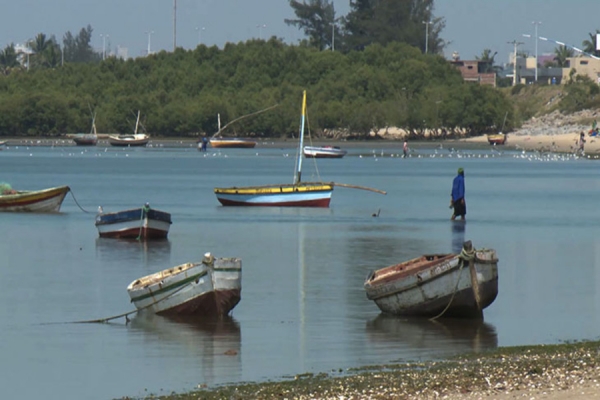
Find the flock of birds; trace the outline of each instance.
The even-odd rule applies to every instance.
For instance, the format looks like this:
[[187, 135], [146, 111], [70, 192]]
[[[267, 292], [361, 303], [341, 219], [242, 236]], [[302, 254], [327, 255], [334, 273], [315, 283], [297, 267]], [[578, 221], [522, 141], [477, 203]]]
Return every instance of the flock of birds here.
[[[346, 157], [370, 158], [376, 161], [380, 158], [457, 158], [477, 158], [482, 159], [504, 157], [509, 157], [531, 161], [541, 161], [545, 162], [558, 161], [570, 161], [584, 159], [600, 159], [600, 155], [593, 155], [579, 154], [575, 152], [569, 153], [563, 153], [550, 150], [546, 151], [528, 151], [516, 145], [516, 149], [499, 149], [495, 145], [488, 150], [456, 149], [452, 147], [446, 148], [442, 145], [435, 148], [416, 150], [412, 147], [406, 157], [400, 153], [393, 153], [397, 149], [373, 150], [369, 153], [349, 153]], [[99, 157], [106, 153], [111, 155], [129, 157], [129, 151], [134, 150], [127, 148], [82, 148], [72, 146], [71, 141], [52, 141], [47, 143], [41, 140], [25, 140], [18, 145], [4, 146], [8, 151], [12, 147], [16, 150], [24, 148], [28, 150], [32, 147], [49, 147], [61, 149], [65, 156], [83, 155], [90, 152]], [[226, 151], [218, 150], [207, 152], [203, 152], [201, 157], [230, 157]], [[148, 144], [147, 148], [166, 148], [170, 147], [161, 143], [156, 145]], [[296, 153], [285, 152], [282, 157], [295, 157]], [[255, 152], [256, 156], [265, 155], [259, 152]], [[196, 152], [196, 146], [192, 144], [192, 150]], [[177, 144], [185, 147], [183, 142]], [[33, 152], [28, 155], [33, 157]], [[75, 148], [79, 151], [71, 151]]]

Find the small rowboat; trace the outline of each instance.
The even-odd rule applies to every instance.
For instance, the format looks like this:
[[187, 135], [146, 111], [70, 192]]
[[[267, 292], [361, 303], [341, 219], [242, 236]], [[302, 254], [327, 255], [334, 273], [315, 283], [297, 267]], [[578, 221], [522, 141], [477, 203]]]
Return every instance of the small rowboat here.
[[121, 135], [109, 135], [108, 138], [109, 143], [113, 146], [127, 147], [128, 146], [146, 146], [150, 139], [148, 135], [144, 134], [123, 134]]
[[309, 146], [305, 146], [303, 150], [304, 156], [307, 158], [340, 158], [344, 157], [347, 153], [347, 151], [340, 148], [336, 146], [323, 146], [319, 147]]
[[491, 249], [474, 250], [469, 240], [463, 246], [463, 251], [459, 254], [437, 254], [427, 255], [371, 272], [364, 283], [368, 299], [373, 300], [382, 312], [401, 316], [454, 317], [483, 318], [482, 311], [494, 301], [498, 292], [498, 273], [496, 252]]
[[138, 133], [138, 129], [140, 124], [140, 111], [138, 111], [136, 123], [134, 133], [132, 134], [108, 135], [108, 140], [111, 146], [116, 146], [122, 147], [135, 146], [146, 146], [150, 139], [149, 135], [142, 133]]
[[[209, 140], [210, 145], [214, 148], [253, 148], [256, 146], [257, 142], [253, 140], [248, 139], [234, 138], [213, 138]], [[199, 149], [201, 149], [201, 143], [199, 143]]]
[[19, 191], [10, 189], [4, 190], [0, 187], [0, 212], [4, 211], [9, 212], [58, 212], [66, 195], [71, 189], [67, 186], [52, 188], [34, 191]]
[[147, 309], [157, 314], [172, 316], [182, 315], [211, 316], [226, 316], [239, 302], [241, 298], [241, 258], [215, 258], [210, 253], [206, 253], [201, 262], [183, 264], [138, 279], [132, 282], [127, 288], [131, 300], [138, 310]]
[[166, 212], [152, 209], [147, 202], [144, 207], [116, 212], [104, 213], [100, 206], [95, 224], [98, 230], [100, 237], [126, 239], [138, 239], [142, 240], [153, 239], [163, 239], [167, 238], [170, 226], [172, 224], [171, 215]]

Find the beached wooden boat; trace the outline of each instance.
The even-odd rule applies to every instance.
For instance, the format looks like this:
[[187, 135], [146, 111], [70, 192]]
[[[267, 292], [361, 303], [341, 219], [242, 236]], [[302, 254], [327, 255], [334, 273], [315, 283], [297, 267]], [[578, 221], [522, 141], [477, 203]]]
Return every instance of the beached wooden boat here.
[[86, 134], [83, 133], [77, 134], [73, 137], [73, 140], [77, 146], [93, 146], [97, 145], [97, 141], [98, 139], [95, 122], [95, 113], [92, 119], [92, 125], [90, 133]]
[[[253, 148], [256, 146], [257, 142], [253, 140], [249, 139], [237, 138], [212, 138], [208, 141], [213, 148]], [[199, 151], [201, 148], [201, 143], [199, 143]]]
[[337, 146], [305, 146], [303, 150], [304, 156], [307, 158], [340, 158], [344, 157], [348, 152]]
[[396, 315], [437, 317], [435, 316], [482, 318], [484, 309], [495, 300], [498, 292], [498, 281], [497, 258], [495, 250], [489, 249], [474, 250], [469, 241], [464, 244], [463, 251], [459, 254], [439, 254], [425, 255], [408, 261], [371, 272], [364, 283], [368, 299], [373, 300], [382, 312]]
[[237, 305], [241, 298], [241, 258], [215, 258], [210, 253], [206, 253], [201, 262], [183, 264], [138, 279], [132, 282], [127, 288], [131, 300], [138, 310], [145, 309], [157, 314], [166, 315], [226, 316]]
[[5, 190], [0, 189], [0, 212], [58, 212], [66, 195], [71, 189], [67, 186], [52, 188], [34, 191], [25, 191], [13, 190], [9, 188]]
[[306, 91], [304, 91], [302, 105], [302, 115], [296, 173], [293, 184], [280, 184], [261, 186], [242, 187], [216, 188], [214, 190], [218, 200], [223, 206], [284, 206], [307, 207], [329, 207], [334, 186], [332, 183], [316, 182], [301, 182], [302, 160], [302, 154], [304, 135], [304, 131], [306, 108]]
[[150, 139], [148, 135], [144, 134], [123, 134], [119, 135], [109, 135], [108, 138], [109, 143], [113, 146], [127, 147], [130, 146], [143, 146], [147, 145]]
[[73, 140], [77, 146], [93, 146], [97, 145], [97, 135], [91, 134], [78, 134], [74, 136], [73, 135]]
[[506, 139], [507, 135], [502, 133], [497, 133], [499, 134], [488, 134], [487, 137], [488, 143], [492, 145], [503, 145], [506, 143]]
[[150, 208], [148, 202], [144, 207], [115, 212], [104, 213], [101, 207], [96, 217], [95, 224], [98, 230], [100, 237], [112, 238], [145, 240], [154, 239], [163, 239], [167, 237], [172, 222], [170, 213]]
[[132, 134], [108, 135], [108, 139], [109, 143], [113, 146], [125, 147], [132, 146], [146, 146], [150, 139], [149, 135], [141, 133], [138, 133], [138, 129], [140, 122], [140, 112], [138, 111], [136, 123], [134, 133]]

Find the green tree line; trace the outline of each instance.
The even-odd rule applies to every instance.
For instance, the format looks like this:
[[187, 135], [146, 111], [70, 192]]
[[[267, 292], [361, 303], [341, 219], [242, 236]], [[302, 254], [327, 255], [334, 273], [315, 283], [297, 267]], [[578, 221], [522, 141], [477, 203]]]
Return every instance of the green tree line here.
[[371, 130], [394, 126], [407, 127], [416, 137], [426, 129], [436, 129], [449, 135], [461, 132], [469, 135], [484, 132], [498, 122], [511, 107], [505, 96], [493, 88], [464, 83], [458, 71], [440, 56], [425, 55], [418, 49], [403, 43], [391, 42], [385, 46], [373, 44], [360, 51], [341, 52], [321, 51], [313, 47], [288, 45], [274, 38], [227, 45], [223, 48], [200, 46], [193, 50], [178, 49], [174, 52], [162, 52], [143, 58], [124, 60], [112, 58], [96, 63], [67, 63], [61, 67], [18, 71], [0, 77], [0, 134], [5, 135], [53, 135], [90, 130], [90, 106], [97, 114], [96, 124], [99, 132], [132, 132], [135, 110], [141, 110], [147, 130], [152, 134], [163, 136], [187, 136], [217, 131], [217, 113], [224, 123], [240, 116], [277, 104], [275, 110], [235, 123], [227, 134], [259, 135], [266, 137], [286, 137], [297, 133], [301, 92], [308, 90], [310, 125], [317, 132], [325, 130], [345, 130], [360, 138], [368, 136]]

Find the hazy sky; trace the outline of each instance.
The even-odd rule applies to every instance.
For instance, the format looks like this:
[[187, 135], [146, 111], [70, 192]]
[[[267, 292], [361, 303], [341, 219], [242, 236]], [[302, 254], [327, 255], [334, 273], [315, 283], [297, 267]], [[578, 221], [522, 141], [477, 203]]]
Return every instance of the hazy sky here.
[[[67, 30], [76, 35], [81, 28], [89, 24], [93, 27], [92, 45], [100, 51], [105, 40], [107, 51], [114, 50], [117, 45], [128, 48], [128, 56], [135, 57], [145, 54], [148, 44], [148, 32], [153, 32], [150, 36], [151, 51], [173, 49], [173, 0], [0, 0], [0, 45], [3, 49], [9, 43], [23, 43], [41, 32], [56, 36], [60, 43]], [[525, 43], [518, 49], [534, 53], [535, 41], [521, 34], [534, 34], [533, 21], [539, 21], [538, 36], [548, 37], [579, 47], [589, 34], [600, 27], [600, 0], [436, 0], [435, 15], [446, 18], [446, 27], [441, 36], [449, 42], [446, 53], [447, 58], [454, 51], [458, 51], [462, 59], [472, 59], [486, 48], [499, 52], [495, 59], [501, 63], [506, 62], [514, 47], [506, 42], [515, 40]], [[177, 45], [186, 48], [193, 48], [200, 42], [221, 47], [227, 42], [237, 42], [260, 37], [264, 39], [274, 35], [290, 43], [303, 38], [303, 33], [283, 23], [285, 18], [295, 18], [287, 0], [177, 0]], [[334, 0], [337, 17], [349, 13], [349, 0]], [[551, 53], [557, 44], [538, 41], [538, 54]]]

